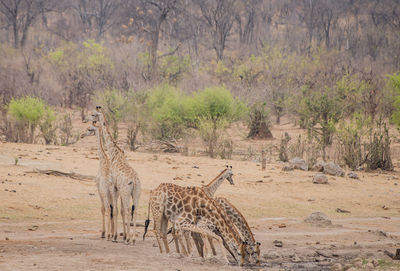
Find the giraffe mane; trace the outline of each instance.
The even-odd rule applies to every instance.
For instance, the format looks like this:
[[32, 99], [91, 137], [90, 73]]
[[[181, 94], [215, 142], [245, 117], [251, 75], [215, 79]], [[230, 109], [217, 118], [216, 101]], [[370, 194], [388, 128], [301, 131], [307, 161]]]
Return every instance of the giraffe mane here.
[[110, 137], [112, 142], [117, 149], [121, 152], [124, 153], [124, 152], [118, 145], [112, 137], [108, 127], [108, 125], [107, 121], [105, 117], [104, 110], [100, 107], [96, 107], [96, 111], [100, 113], [100, 115], [101, 113], [103, 118], [103, 122], [106, 132]]
[[218, 174], [215, 178], [206, 185], [202, 186], [205, 187], [207, 187], [211, 185], [214, 181], [218, 180], [222, 175], [224, 173], [229, 169], [227, 168], [226, 168]]
[[[243, 222], [249, 230], [250, 235], [255, 245], [256, 243], [256, 241], [252, 232], [251, 231], [246, 219], [244, 219], [244, 217], [240, 211], [232, 204], [230, 204], [230, 207], [234, 209], [241, 217], [243, 221]], [[222, 198], [226, 201], [230, 203], [226, 198]]]

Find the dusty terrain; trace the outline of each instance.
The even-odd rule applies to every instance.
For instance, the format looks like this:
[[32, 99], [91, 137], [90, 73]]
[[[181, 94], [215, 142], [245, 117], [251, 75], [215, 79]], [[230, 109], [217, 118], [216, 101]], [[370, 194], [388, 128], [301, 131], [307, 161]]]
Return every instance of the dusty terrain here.
[[[267, 164], [266, 171], [261, 171], [259, 162], [210, 159], [205, 157], [137, 152], [127, 152], [128, 161], [138, 173], [142, 183], [142, 193], [139, 209], [139, 222], [142, 224], [147, 215], [148, 192], [162, 182], [171, 182], [186, 186], [206, 183], [219, 173], [227, 163], [233, 166], [235, 186], [223, 183], [216, 194], [229, 198], [242, 212], [248, 220], [257, 240], [262, 243], [262, 264], [254, 269], [278, 270], [330, 270], [337, 267], [367, 270], [400, 270], [400, 262], [392, 260], [384, 254], [385, 250], [393, 252], [400, 247], [400, 177], [399, 171], [387, 172], [359, 172], [360, 180], [330, 176], [328, 185], [317, 185], [312, 183], [313, 172], [294, 171], [282, 172], [280, 163]], [[144, 242], [140, 238], [144, 227], [139, 227], [138, 240], [136, 246], [127, 246], [122, 243], [113, 243], [100, 239], [100, 205], [94, 181], [32, 173], [33, 169], [50, 169], [95, 176], [98, 166], [95, 137], [85, 139], [70, 147], [0, 143], [0, 270], [241, 270], [239, 266], [225, 265], [220, 256], [201, 260], [195, 252], [193, 257], [183, 258], [176, 254], [160, 255], [152, 232]], [[331, 226], [321, 227], [305, 223], [304, 219], [317, 210], [324, 213], [333, 221]], [[282, 241], [283, 247], [275, 246], [274, 240]], [[336, 212], [337, 208], [351, 212], [347, 213]], [[18, 157], [17, 166], [14, 160]]]

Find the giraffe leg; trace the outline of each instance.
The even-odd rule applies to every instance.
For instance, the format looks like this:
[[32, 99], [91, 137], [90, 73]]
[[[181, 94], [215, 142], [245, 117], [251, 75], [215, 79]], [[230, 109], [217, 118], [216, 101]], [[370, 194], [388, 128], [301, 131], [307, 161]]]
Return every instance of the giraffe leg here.
[[210, 245], [212, 252], [213, 256], [216, 256], [217, 255], [216, 250], [213, 243], [213, 238], [212, 238], [208, 236], [207, 239], [208, 237], [208, 241]]
[[187, 251], [189, 255], [191, 255], [193, 251], [192, 250], [192, 244], [191, 244], [189, 232], [184, 232], [184, 236], [186, 241]]
[[135, 184], [133, 191], [132, 200], [133, 201], [131, 217], [133, 223], [132, 242], [134, 245], [136, 241], [136, 223], [138, 208], [139, 198], [140, 200], [141, 186], [139, 179]]
[[166, 252], [166, 253], [170, 253], [170, 251], [167, 238], [167, 230], [168, 222], [167, 218], [163, 215], [162, 217], [161, 224], [161, 237], [163, 240], [164, 245]]
[[121, 200], [121, 214], [122, 220], [123, 236], [123, 240], [125, 241], [127, 237], [126, 230], [126, 209], [127, 207], [123, 199], [123, 197], [124, 196], [120, 195], [121, 199], [120, 202]]
[[203, 250], [204, 258], [205, 258], [209, 257], [209, 253], [208, 246], [206, 241], [208, 236], [204, 234], [203, 234], [198, 238], [201, 238], [203, 241]]
[[103, 201], [101, 205], [102, 222], [102, 225], [101, 238], [105, 238], [105, 209]]
[[195, 244], [200, 257], [204, 257], [203, 249], [204, 243], [202, 239], [199, 235], [198, 233], [192, 232], [191, 231], [191, 235], [193, 240]]
[[179, 253], [180, 253], [180, 250], [178, 241], [176, 231], [173, 227], [172, 232], [172, 234], [174, 241], [176, 249], [176, 252]]
[[122, 211], [123, 209], [123, 224], [125, 228], [124, 229], [124, 236], [125, 244], [129, 244], [130, 240], [130, 219], [129, 219], [131, 211], [130, 202], [130, 192], [129, 194], [125, 194], [122, 196], [121, 194], [121, 204], [124, 206], [121, 206]]
[[118, 234], [118, 229], [117, 231], [118, 225], [118, 205], [117, 207], [118, 201], [117, 203], [118, 197], [118, 193], [116, 193], [114, 187], [113, 189], [113, 225], [114, 223], [113, 230], [113, 242], [117, 242]]
[[[161, 216], [159, 210], [156, 209], [151, 202], [150, 204], [151, 210], [153, 215], [154, 227], [154, 231], [156, 239], [157, 240], [161, 255], [163, 253], [162, 244], [160, 239], [161, 227]], [[151, 201], [151, 197], [150, 200]]]
[[185, 247], [185, 245], [182, 239], [182, 232], [180, 231], [178, 231], [177, 235], [176, 233], [176, 238], [177, 238], [179, 243], [180, 243], [182, 250], [183, 255], [188, 256], [188, 253]]
[[[186, 221], [183, 220], [176, 223], [178, 229], [179, 228], [181, 230], [186, 230], [200, 233], [200, 234], [209, 236], [218, 240], [223, 244], [223, 240], [218, 236], [208, 229], [204, 229], [196, 225], [191, 224], [186, 222]], [[226, 255], [225, 251], [223, 251], [224, 256], [227, 263], [229, 263], [229, 261]]]
[[224, 259], [225, 259], [227, 265], [228, 263], [229, 265], [229, 260], [228, 260], [224, 245], [223, 246], [223, 242], [222, 239], [218, 239], [218, 241], [220, 248], [222, 254]]

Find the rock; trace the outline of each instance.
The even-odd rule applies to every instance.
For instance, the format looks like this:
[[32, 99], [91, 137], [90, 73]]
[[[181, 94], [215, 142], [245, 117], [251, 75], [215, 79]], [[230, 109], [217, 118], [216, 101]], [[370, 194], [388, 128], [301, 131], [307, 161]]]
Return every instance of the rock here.
[[274, 243], [275, 247], [281, 247], [279, 248], [283, 247], [283, 242], [278, 240], [276, 240], [272, 243]]
[[271, 252], [263, 254], [262, 258], [263, 257], [266, 260], [273, 260], [281, 257], [282, 256], [278, 253], [274, 251], [271, 251]]
[[328, 182], [328, 178], [323, 174], [319, 173], [317, 174], [313, 177], [313, 178], [312, 182], [316, 184], [327, 184]]
[[356, 271], [358, 270], [350, 265], [345, 265], [344, 270], [347, 271]]
[[291, 164], [287, 163], [285, 163], [282, 169], [282, 171], [290, 171], [294, 170], [294, 168]]
[[334, 271], [341, 271], [342, 269], [342, 265], [339, 263], [334, 263], [336, 264], [332, 265], [331, 270]]
[[326, 162], [322, 161], [320, 161], [316, 163], [312, 168], [313, 171], [323, 172], [324, 168], [326, 164]]
[[305, 222], [314, 225], [322, 227], [324, 226], [328, 226], [332, 225], [332, 223], [330, 219], [329, 219], [327, 215], [321, 212], [316, 212], [314, 213], [313, 213], [303, 221]]
[[301, 259], [296, 255], [298, 254], [294, 254], [292, 257], [292, 262], [296, 263], [301, 262]]
[[345, 174], [344, 170], [338, 165], [337, 164], [332, 162], [329, 162], [324, 166], [323, 173], [331, 175], [343, 177]]
[[350, 172], [346, 175], [350, 178], [357, 179], [359, 179], [358, 175], [354, 172]]
[[308, 165], [305, 160], [299, 157], [295, 157], [289, 161], [289, 163], [294, 169], [298, 169], [306, 171], [308, 170]]

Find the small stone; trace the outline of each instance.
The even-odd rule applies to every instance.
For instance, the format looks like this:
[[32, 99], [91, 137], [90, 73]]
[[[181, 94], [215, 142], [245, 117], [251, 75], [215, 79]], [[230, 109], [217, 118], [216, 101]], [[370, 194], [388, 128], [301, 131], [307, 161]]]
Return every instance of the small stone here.
[[318, 226], [328, 226], [332, 225], [332, 223], [330, 219], [329, 219], [327, 215], [321, 212], [316, 212], [314, 213], [313, 213], [308, 217], [304, 220], [304, 222]]
[[10, 239], [7, 237], [5, 237], [5, 240], [8, 241]]
[[291, 165], [287, 163], [286, 162], [282, 169], [282, 171], [293, 171], [294, 169], [295, 168]]
[[296, 255], [298, 254], [294, 254], [292, 257], [292, 262], [296, 263], [301, 262], [301, 259]]
[[331, 175], [343, 177], [345, 173], [343, 169], [338, 165], [337, 164], [332, 162], [328, 162], [324, 167], [323, 173]]
[[354, 172], [350, 172], [346, 175], [350, 178], [357, 179], [359, 179], [358, 175]]
[[278, 240], [274, 240], [273, 243], [276, 247], [283, 247], [283, 242]]
[[327, 184], [328, 182], [328, 177], [327, 179], [326, 175], [318, 173], [319, 174], [316, 174], [313, 178], [312, 182], [315, 184]]
[[336, 264], [332, 265], [331, 270], [334, 271], [341, 271], [342, 269], [342, 265], [339, 263], [334, 263]]
[[308, 165], [307, 162], [303, 159], [299, 157], [295, 157], [289, 161], [289, 164], [295, 169], [299, 169], [305, 171], [309, 170], [308, 169]]
[[263, 254], [262, 258], [263, 257], [266, 260], [273, 260], [281, 257], [281, 255], [275, 251], [274, 251], [267, 253]]

